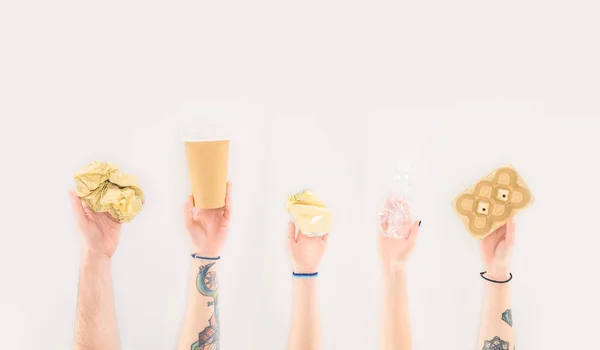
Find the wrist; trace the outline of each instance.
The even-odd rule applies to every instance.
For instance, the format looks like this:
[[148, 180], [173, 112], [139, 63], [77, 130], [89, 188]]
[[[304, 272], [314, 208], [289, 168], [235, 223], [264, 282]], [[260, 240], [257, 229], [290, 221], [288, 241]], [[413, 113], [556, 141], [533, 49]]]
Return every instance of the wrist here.
[[209, 261], [217, 261], [221, 259], [221, 257], [219, 256], [208, 256], [195, 253], [192, 253], [191, 256], [193, 259], [197, 259]]
[[318, 282], [318, 278], [294, 278], [296, 277], [292, 278], [293, 282], [292, 282], [295, 287], [299, 287], [303, 289], [306, 288], [312, 289], [317, 287]]
[[485, 275], [487, 277], [493, 280], [500, 281], [505, 281], [509, 279], [510, 277], [510, 269], [507, 267], [492, 267], [494, 268], [487, 269]]
[[310, 273], [299, 273], [293, 272], [292, 275], [294, 278], [299, 279], [310, 279], [318, 277], [318, 272]]
[[194, 246], [192, 246], [192, 251], [189, 253], [194, 254], [197, 256], [209, 258], [216, 258], [220, 257], [220, 250], [216, 249], [212, 249], [202, 248]]
[[383, 261], [382, 264], [382, 269], [384, 274], [392, 275], [397, 274], [402, 274], [406, 272], [406, 261]]
[[195, 280], [195, 278], [196, 278], [199, 270], [197, 269], [210, 265], [210, 270], [218, 273], [220, 265], [220, 260], [212, 260], [193, 258], [190, 257], [191, 261], [191, 270]]
[[214, 265], [216, 267], [220, 261], [220, 258], [216, 259], [197, 256], [194, 258], [195, 257], [190, 257], [194, 266], [201, 266], [205, 265], [210, 264]]
[[84, 262], [91, 262], [110, 263], [112, 257], [107, 254], [94, 251], [89, 249], [83, 248], [81, 252], [81, 261]]
[[318, 272], [318, 267], [304, 266], [294, 266], [293, 269], [293, 273], [296, 274], [313, 274]]

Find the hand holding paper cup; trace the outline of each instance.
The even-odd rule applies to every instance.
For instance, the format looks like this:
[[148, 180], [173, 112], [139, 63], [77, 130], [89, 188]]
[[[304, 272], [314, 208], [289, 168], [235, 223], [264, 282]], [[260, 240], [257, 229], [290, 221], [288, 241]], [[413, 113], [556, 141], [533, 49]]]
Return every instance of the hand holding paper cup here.
[[225, 138], [220, 139], [193, 139], [185, 141], [185, 147], [191, 185], [194, 202], [194, 207], [201, 209], [211, 209], [220, 208], [225, 205], [227, 175], [228, 171], [228, 166], [229, 148], [230, 140]]

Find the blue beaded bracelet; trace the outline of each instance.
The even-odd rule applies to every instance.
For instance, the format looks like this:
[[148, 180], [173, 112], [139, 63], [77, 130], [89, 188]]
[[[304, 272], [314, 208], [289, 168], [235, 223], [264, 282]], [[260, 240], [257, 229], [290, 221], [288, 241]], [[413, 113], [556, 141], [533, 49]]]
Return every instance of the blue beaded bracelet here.
[[205, 257], [198, 255], [194, 253], [190, 255], [192, 256], [192, 258], [207, 260], [211, 260], [215, 261], [220, 259], [220, 256], [216, 257], [217, 258], [209, 257]]
[[293, 277], [300, 278], [311, 278], [316, 277], [318, 276], [318, 272], [312, 273], [297, 273], [293, 272]]

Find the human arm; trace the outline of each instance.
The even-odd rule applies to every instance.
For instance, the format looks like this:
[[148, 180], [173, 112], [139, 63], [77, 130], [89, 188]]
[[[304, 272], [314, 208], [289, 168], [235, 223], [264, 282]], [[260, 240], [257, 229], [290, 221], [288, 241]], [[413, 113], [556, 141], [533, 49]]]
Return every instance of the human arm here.
[[75, 193], [69, 192], [78, 233], [81, 241], [81, 256], [74, 338], [74, 350], [93, 350], [98, 349], [115, 350], [120, 349], [120, 345], [112, 283], [111, 268], [111, 259], [117, 247], [119, 241], [121, 225], [113, 220], [108, 213], [94, 213]]
[[[496, 283], [484, 280], [484, 300], [481, 324], [477, 349], [488, 350], [514, 350], [514, 330], [512, 324], [512, 315], [510, 299], [510, 283]], [[507, 281], [510, 277], [510, 261], [514, 244], [515, 230], [514, 220], [511, 216], [506, 225], [499, 228], [481, 242], [481, 248], [483, 260], [486, 270], [485, 277], [495, 281]]]
[[[322, 348], [322, 341], [319, 310], [318, 304], [317, 281], [317, 277], [303, 278], [296, 276], [293, 279], [293, 317], [289, 343], [289, 350], [318, 350]], [[296, 274], [313, 274], [318, 272], [319, 265], [327, 245], [328, 234], [321, 237], [307, 237], [300, 232], [296, 235], [296, 228], [294, 224], [290, 222], [288, 228], [288, 246], [293, 266], [293, 272]]]
[[380, 348], [383, 350], [408, 350], [412, 349], [410, 321], [409, 315], [407, 286], [406, 277], [406, 265], [408, 258], [414, 247], [419, 233], [420, 221], [415, 221], [410, 230], [408, 235], [399, 238], [387, 237], [379, 234], [379, 247], [382, 266], [382, 300]]
[[213, 349], [209, 346], [217, 346], [220, 342], [220, 328], [218, 304], [218, 261], [214, 260], [198, 259], [192, 259], [192, 267], [190, 276], [188, 305], [184, 321], [184, 327], [180, 338], [179, 349], [193, 350], [200, 349]]
[[192, 268], [190, 275], [188, 304], [178, 348], [182, 350], [199, 350], [218, 349], [220, 342], [220, 325], [218, 303], [218, 269], [220, 253], [228, 235], [232, 206], [231, 185], [228, 181], [225, 206], [217, 209], [198, 209], [194, 212], [192, 196], [189, 196], [184, 208], [184, 217], [187, 231], [191, 244], [191, 249], [195, 257], [191, 259]]

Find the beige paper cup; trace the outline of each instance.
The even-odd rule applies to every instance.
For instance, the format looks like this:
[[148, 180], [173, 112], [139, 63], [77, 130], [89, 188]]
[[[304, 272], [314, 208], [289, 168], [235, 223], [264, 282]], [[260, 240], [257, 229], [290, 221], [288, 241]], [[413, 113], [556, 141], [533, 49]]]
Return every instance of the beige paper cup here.
[[185, 143], [186, 156], [188, 165], [189, 175], [195, 207], [201, 209], [212, 209], [224, 207], [226, 194], [226, 185], [228, 172], [229, 150], [230, 139], [222, 139], [186, 140]]

